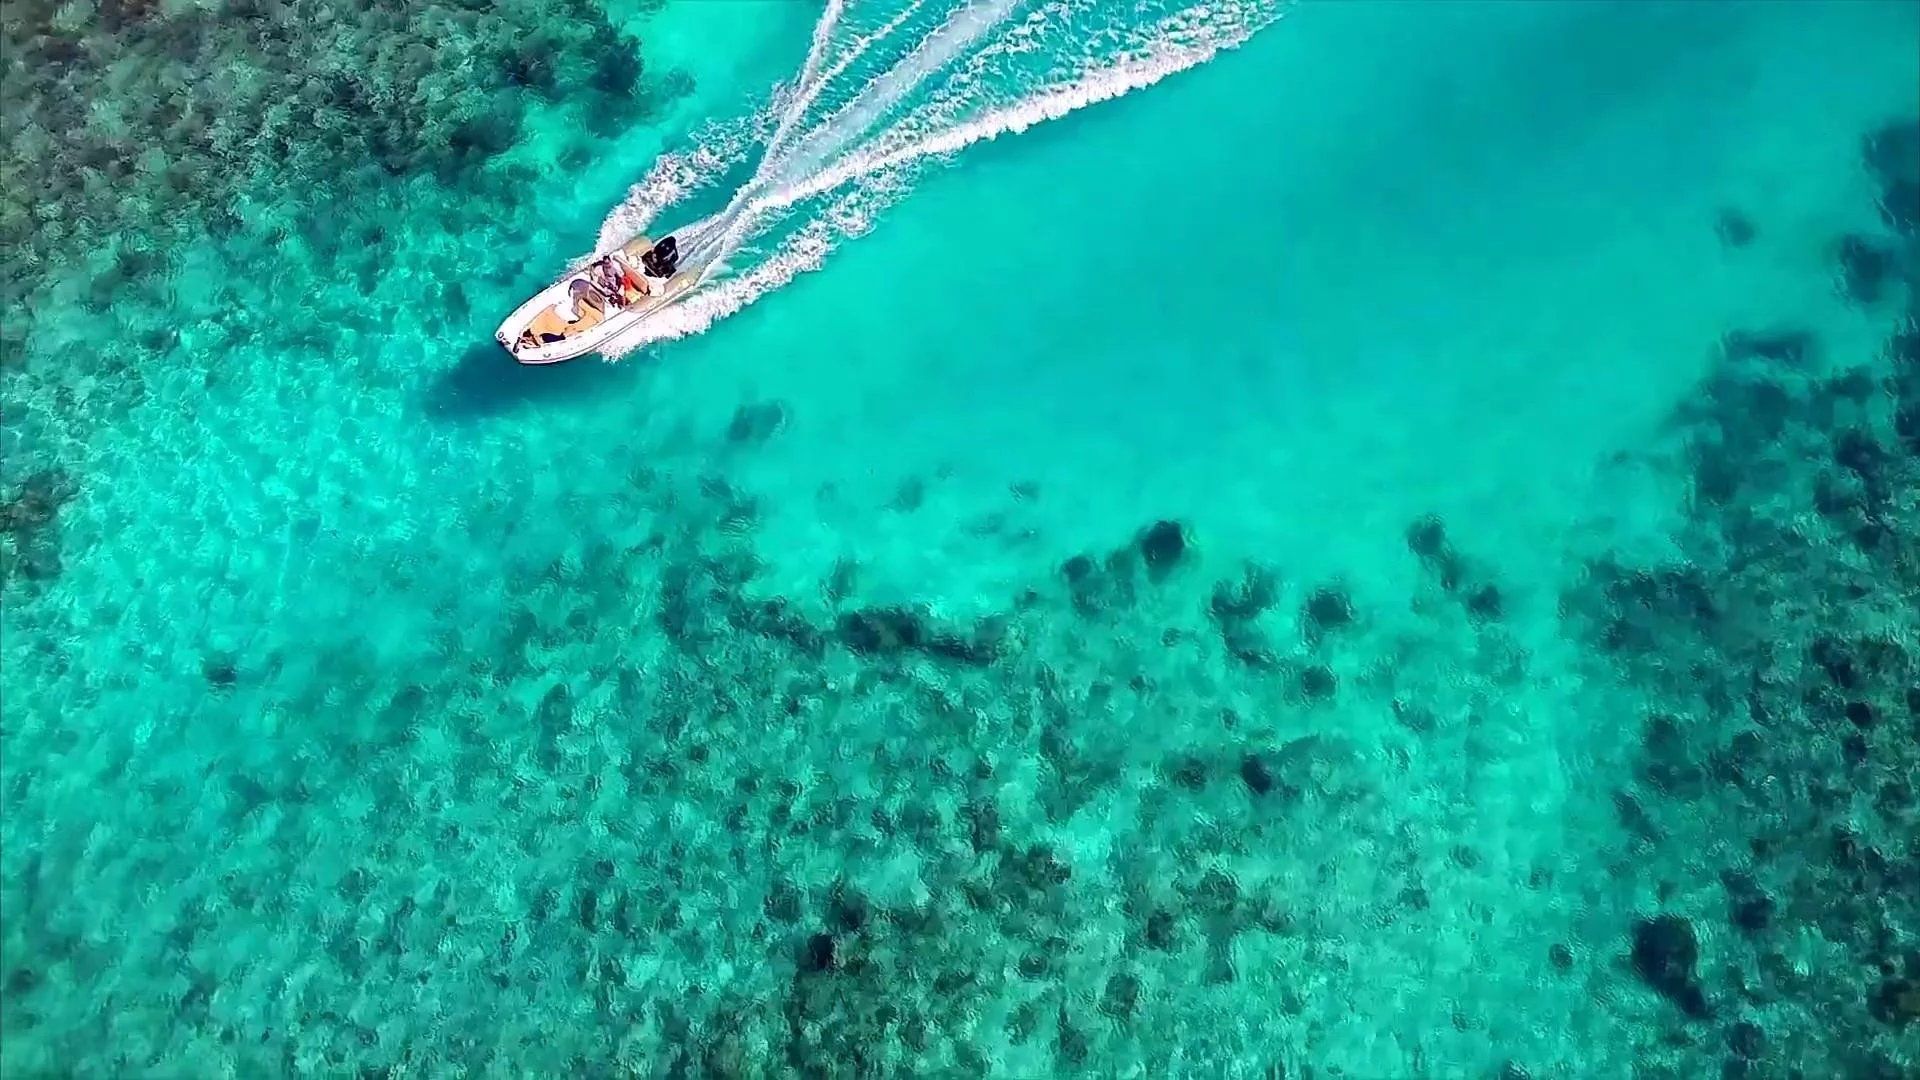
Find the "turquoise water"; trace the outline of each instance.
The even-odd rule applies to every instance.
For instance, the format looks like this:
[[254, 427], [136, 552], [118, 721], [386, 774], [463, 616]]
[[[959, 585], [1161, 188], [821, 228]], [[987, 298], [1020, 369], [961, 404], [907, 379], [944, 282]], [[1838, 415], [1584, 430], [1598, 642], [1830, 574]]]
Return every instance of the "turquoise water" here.
[[[1920, 186], [1920, 7], [1891, 3], [1217, 3], [1175, 25], [1179, 3], [974, 6], [974, 36], [888, 104], [867, 81], [918, 56], [960, 4], [716, 2], [341, 6], [232, 0], [221, 7], [9, 3], [0, 408], [0, 793], [0, 1072], [7, 1076], [1110, 1075], [1293, 1077], [1899, 1077], [1920, 1069], [1920, 668], [1914, 658], [1920, 370], [1913, 329]], [[769, 211], [678, 337], [551, 369], [517, 369], [489, 338], [514, 305], [615, 234], [713, 213], [756, 176], [789, 188], [834, 163], [975, 129], [997, 133]], [[825, 71], [896, 15], [904, 19], [795, 116], [792, 157], [766, 149], [820, 27]], [[1024, 127], [1068, 90], [1103, 86], [1113, 96]]]

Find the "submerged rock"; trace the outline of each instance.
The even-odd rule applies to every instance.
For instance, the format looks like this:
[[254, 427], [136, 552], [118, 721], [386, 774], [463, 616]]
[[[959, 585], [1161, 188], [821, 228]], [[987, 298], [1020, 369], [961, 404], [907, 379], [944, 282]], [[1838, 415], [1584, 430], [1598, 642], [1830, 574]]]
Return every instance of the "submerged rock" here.
[[1466, 602], [1469, 615], [1479, 621], [1491, 621], [1500, 619], [1504, 612], [1504, 601], [1500, 589], [1494, 584], [1485, 584], [1472, 591]]
[[1113, 975], [1108, 979], [1100, 1004], [1101, 1011], [1118, 1021], [1124, 1022], [1131, 1019], [1136, 1010], [1142, 990], [1140, 979], [1131, 973], [1122, 971]]
[[1881, 213], [1887, 224], [1900, 233], [1911, 236], [1920, 229], [1920, 182], [1904, 178], [1890, 181], [1885, 184], [1880, 202]]
[[1346, 627], [1354, 621], [1354, 609], [1350, 598], [1344, 589], [1326, 586], [1315, 590], [1303, 607], [1301, 622], [1303, 636], [1310, 642], [1318, 641], [1326, 632]]
[[1601, 585], [1606, 602], [1605, 643], [1612, 649], [1649, 649], [1670, 637], [1675, 631], [1700, 632], [1717, 621], [1721, 610], [1707, 574], [1698, 566], [1682, 564], [1628, 570], [1609, 560], [1591, 564], [1590, 577]]
[[1885, 471], [1891, 458], [1886, 451], [1868, 431], [1856, 428], [1842, 431], [1834, 438], [1832, 454], [1835, 464], [1856, 476], [1866, 488], [1870, 499], [1876, 503], [1882, 501], [1889, 491]]
[[1468, 576], [1467, 563], [1456, 550], [1448, 536], [1443, 521], [1436, 515], [1428, 514], [1414, 521], [1406, 531], [1405, 537], [1409, 550], [1416, 555], [1429, 573], [1433, 574], [1443, 590], [1452, 594], [1465, 583]]
[[896, 489], [894, 495], [887, 505], [889, 509], [906, 514], [918, 511], [925, 503], [928, 485], [923, 477], [911, 476], [902, 480]]
[[211, 655], [202, 660], [202, 675], [209, 686], [217, 690], [229, 690], [237, 684], [239, 675], [235, 661], [231, 657], [223, 655]]
[[1145, 923], [1143, 935], [1144, 942], [1148, 948], [1158, 951], [1169, 952], [1178, 948], [1180, 943], [1180, 925], [1178, 919], [1170, 912], [1164, 909], [1155, 909], [1148, 916]]
[[1920, 121], [1908, 118], [1889, 123], [1868, 135], [1864, 141], [1863, 156], [1866, 166], [1878, 183], [1880, 213], [1889, 226], [1904, 234], [1911, 235], [1920, 227]]
[[743, 404], [737, 407], [728, 426], [726, 434], [728, 441], [737, 444], [762, 443], [784, 429], [788, 416], [786, 405], [777, 400]]
[[1060, 572], [1067, 583], [1072, 596], [1075, 608], [1085, 614], [1091, 614], [1099, 609], [1101, 594], [1099, 565], [1089, 556], [1083, 554], [1071, 557], [1061, 565]]
[[0, 501], [0, 533], [26, 533], [38, 530], [51, 524], [60, 510], [76, 493], [77, 487], [63, 470], [48, 469], [32, 474], [14, 496]]
[[984, 620], [965, 631], [935, 624], [923, 613], [895, 606], [859, 609], [842, 615], [836, 625], [836, 635], [839, 641], [854, 653], [873, 656], [917, 652], [933, 657], [954, 660], [973, 665], [985, 665], [998, 658], [1007, 642], [1005, 623], [996, 619]]
[[728, 608], [727, 615], [729, 624], [764, 637], [784, 642], [806, 655], [817, 656], [820, 652], [825, 635], [783, 597], [773, 597], [758, 601], [738, 603]]
[[522, 118], [519, 111], [507, 103], [497, 103], [483, 112], [458, 122], [446, 136], [446, 153], [437, 159], [437, 171], [443, 179], [455, 179], [512, 148], [520, 139]]
[[1269, 766], [1263, 756], [1257, 753], [1248, 753], [1243, 757], [1240, 768], [1240, 776], [1247, 789], [1255, 796], [1265, 795], [1271, 792], [1275, 785], [1275, 779]]
[[594, 89], [615, 97], [629, 97], [636, 91], [643, 72], [642, 59], [633, 42], [616, 35], [608, 41], [594, 64], [589, 82]]
[[1670, 716], [1656, 715], [1649, 718], [1643, 729], [1641, 738], [1643, 779], [1662, 794], [1679, 798], [1691, 798], [1699, 794], [1704, 772], [1694, 757], [1678, 721]]
[[1874, 989], [1868, 1001], [1869, 1012], [1876, 1019], [1892, 1027], [1903, 1028], [1920, 1019], [1920, 977], [1896, 974], [1887, 976]]
[[1224, 580], [1216, 583], [1211, 595], [1209, 609], [1214, 618], [1223, 623], [1242, 622], [1256, 619], [1273, 605], [1278, 595], [1278, 583], [1272, 572], [1263, 567], [1248, 563], [1238, 580]]
[[1075, 609], [1086, 616], [1124, 609], [1134, 603], [1136, 572], [1134, 553], [1127, 548], [1111, 553], [1102, 562], [1084, 554], [1074, 556], [1061, 565], [1061, 573], [1067, 582]]
[[1143, 530], [1137, 541], [1137, 546], [1151, 579], [1157, 581], [1162, 580], [1184, 560], [1190, 550], [1190, 536], [1185, 526], [1178, 521], [1162, 520]]
[[1402, 727], [1417, 735], [1428, 735], [1438, 726], [1438, 719], [1432, 710], [1422, 705], [1397, 698], [1392, 702], [1391, 709], [1395, 719]]
[[919, 614], [902, 608], [861, 609], [842, 616], [838, 626], [840, 641], [857, 653], [875, 654], [920, 648], [928, 640], [929, 632]]
[[1908, 456], [1920, 456], [1920, 405], [1902, 405], [1896, 410], [1893, 420], [1895, 432], [1901, 439]]
[[1886, 347], [1887, 356], [1894, 366], [1896, 377], [1902, 376], [1920, 367], [1920, 321], [1910, 317], [1894, 334], [1889, 340]]
[[1775, 905], [1772, 899], [1762, 894], [1755, 894], [1742, 897], [1732, 904], [1731, 921], [1735, 927], [1748, 934], [1759, 934], [1771, 926]]
[[801, 948], [797, 963], [798, 970], [804, 974], [824, 974], [837, 970], [841, 965], [839, 944], [831, 934], [820, 932], [809, 936]]
[[1418, 519], [1408, 527], [1406, 538], [1409, 549], [1423, 560], [1444, 558], [1451, 556], [1451, 549], [1446, 536], [1444, 524], [1437, 515], [1427, 515]]
[[1698, 944], [1691, 922], [1682, 917], [1670, 913], [1639, 921], [1634, 925], [1631, 957], [1634, 970], [1650, 988], [1673, 1003], [1692, 1019], [1704, 1018], [1709, 1011], [1704, 992], [1697, 980]]
[[1310, 702], [1324, 701], [1332, 698], [1337, 691], [1338, 681], [1332, 670], [1324, 665], [1311, 665], [1302, 671], [1299, 678], [1299, 686], [1302, 696]]
[[1722, 338], [1722, 351], [1727, 358], [1736, 362], [1757, 359], [1795, 366], [1801, 365], [1817, 354], [1817, 340], [1811, 331], [1795, 329], [1783, 330], [1757, 331], [1735, 330]]
[[1848, 298], [1863, 305], [1874, 305], [1883, 298], [1895, 273], [1896, 259], [1893, 249], [1881, 242], [1858, 234], [1849, 234], [1841, 239], [1837, 246], [1837, 256], [1843, 288]]
[[46, 581], [58, 577], [64, 568], [56, 524], [60, 509], [77, 494], [77, 487], [66, 473], [57, 469], [48, 469], [31, 475], [13, 496], [0, 501], [0, 536], [11, 537], [8, 546], [0, 548], [0, 578], [10, 579], [16, 576], [29, 581]]
[[1754, 240], [1757, 230], [1751, 219], [1741, 212], [1732, 208], [1723, 208], [1716, 218], [1715, 230], [1721, 241], [1731, 248], [1744, 248]]

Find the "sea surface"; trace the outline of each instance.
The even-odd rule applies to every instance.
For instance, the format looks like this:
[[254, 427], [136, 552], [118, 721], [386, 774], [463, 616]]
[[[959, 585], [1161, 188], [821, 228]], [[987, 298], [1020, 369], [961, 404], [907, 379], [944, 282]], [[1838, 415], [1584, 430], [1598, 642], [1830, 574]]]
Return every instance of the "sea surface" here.
[[[1920, 1076], [1920, 66], [1920, 5], [1908, 2], [1321, 0], [177, 0], [10, 1], [0, 22], [0, 1077], [1049, 1076], [1767, 1080]], [[521, 369], [491, 339], [500, 318], [594, 252], [711, 217], [737, 241], [699, 298], [609, 356]]]

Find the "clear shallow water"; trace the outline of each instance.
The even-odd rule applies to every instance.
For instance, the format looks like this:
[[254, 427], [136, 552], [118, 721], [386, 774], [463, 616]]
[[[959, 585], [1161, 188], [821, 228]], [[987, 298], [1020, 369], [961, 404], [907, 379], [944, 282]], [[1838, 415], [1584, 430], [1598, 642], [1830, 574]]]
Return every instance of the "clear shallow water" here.
[[[737, 3], [609, 13], [641, 39], [640, 114], [589, 93], [604, 60], [568, 51], [551, 90], [492, 87], [525, 115], [487, 154], [362, 177], [331, 159], [271, 158], [218, 229], [184, 212], [153, 240], [171, 194], [150, 181], [125, 242], [164, 260], [87, 306], [116, 257], [45, 275], [6, 381], [5, 943], [8, 1072], [472, 1072], [825, 1070], [859, 1056], [873, 1071], [1230, 1073], [1339, 1068], [1351, 1076], [1711, 1074], [1741, 1019], [1769, 1032], [1776, 1065], [1829, 1074], [1899, 1053], [1900, 1029], [1868, 1008], [1887, 980], [1833, 897], [1866, 885], [1807, 881], [1728, 838], [1769, 813], [1652, 781], [1730, 737], [1740, 718], [1677, 692], [1582, 629], [1635, 604], [1587, 561], [1705, 563], [1742, 544], [1726, 521], [1827, 505], [1788, 483], [1731, 509], [1702, 502], [1675, 409], [1715, 400], [1716, 344], [1731, 328], [1813, 327], [1821, 353], [1788, 387], [1878, 356], [1906, 293], [1852, 303], [1835, 288], [1837, 236], [1889, 237], [1861, 137], [1912, 110], [1914, 10], [1897, 5], [1300, 5], [1238, 48], [1149, 88], [968, 149], [867, 207], [871, 231], [702, 334], [548, 372], [512, 370], [487, 340], [497, 316], [593, 243], [657, 155], [713, 145], [705, 120], [747, 123], [804, 57], [815, 20], [798, 5]], [[1692, 919], [1716, 1016], [1692, 1023], [1634, 962], [1637, 921], [1666, 910]], [[1730, 871], [1798, 906], [1814, 939], [1752, 946], [1725, 913]], [[1791, 642], [1836, 618], [1827, 580], [1779, 566], [1760, 622]], [[1732, 640], [1653, 631], [1661, 668], [1748, 663]], [[1832, 822], [1768, 826], [1789, 867], [1822, 862]], [[1409, 551], [1412, 522], [1437, 512], [1465, 569]], [[1900, 866], [1899, 816], [1860, 811], [1849, 824]], [[1768, 744], [1818, 763], [1842, 752], [1775, 727]], [[1068, 560], [1132, 550], [1131, 585]], [[1032, 88], [1012, 77], [964, 107], [989, 114]], [[1158, 519], [1181, 521], [1190, 550], [1135, 540]], [[1679, 751], [1644, 730], [1650, 712], [1686, 717]], [[378, 73], [377, 32], [335, 58]], [[1897, 777], [1913, 751], [1874, 742], [1875, 768]], [[1754, 222], [1745, 246], [1715, 233], [1727, 210]], [[1870, 607], [1896, 610], [1907, 586], [1886, 574]], [[1916, 928], [1890, 905], [1891, 965]], [[486, 42], [547, 17], [508, 8]]]

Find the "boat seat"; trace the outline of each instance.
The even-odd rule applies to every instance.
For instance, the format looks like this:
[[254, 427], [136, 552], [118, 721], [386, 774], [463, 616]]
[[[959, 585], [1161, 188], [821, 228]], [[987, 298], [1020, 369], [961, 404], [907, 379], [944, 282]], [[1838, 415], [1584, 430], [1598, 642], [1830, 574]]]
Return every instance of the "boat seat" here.
[[542, 341], [550, 335], [564, 339], [597, 326], [606, 318], [606, 303], [596, 289], [577, 296], [574, 303], [579, 317], [570, 323], [560, 316], [557, 305], [551, 305], [538, 312], [528, 324], [525, 332], [533, 334], [536, 341]]
[[572, 326], [561, 319], [556, 307], [548, 306], [535, 315], [528, 325], [526, 332], [533, 334], [536, 342], [544, 341], [548, 337], [564, 338], [572, 334]]
[[569, 334], [582, 332], [596, 326], [606, 318], [606, 303], [597, 297], [579, 301], [580, 317], [570, 325]]

